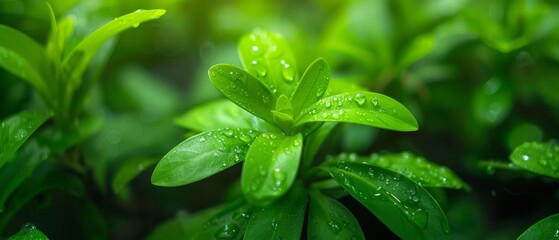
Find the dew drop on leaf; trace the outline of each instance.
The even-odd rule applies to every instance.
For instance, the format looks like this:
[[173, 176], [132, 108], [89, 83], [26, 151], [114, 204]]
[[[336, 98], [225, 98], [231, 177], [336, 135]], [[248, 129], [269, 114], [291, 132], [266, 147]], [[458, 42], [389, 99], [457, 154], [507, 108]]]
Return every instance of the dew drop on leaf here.
[[371, 100], [372, 105], [375, 107], [379, 107], [380, 105], [380, 103], [377, 97], [372, 97]]
[[357, 93], [353, 99], [359, 106], [363, 106], [366, 102], [366, 96], [362, 93]]
[[317, 90], [315, 93], [315, 97], [318, 98], [322, 97], [324, 94], [326, 90], [326, 88], [322, 87], [318, 89]]
[[221, 240], [227, 240], [234, 239], [238, 234], [240, 230], [239, 226], [237, 224], [231, 223], [233, 224], [226, 224], [216, 232], [215, 237], [216, 239]]
[[32, 223], [26, 223], [22, 225], [21, 230], [22, 231], [28, 231], [36, 229], [36, 226]]
[[261, 63], [255, 60], [251, 62], [252, 66], [256, 73], [257, 73], [258, 77], [265, 77], [267, 75], [267, 71], [265, 67], [261, 65]]

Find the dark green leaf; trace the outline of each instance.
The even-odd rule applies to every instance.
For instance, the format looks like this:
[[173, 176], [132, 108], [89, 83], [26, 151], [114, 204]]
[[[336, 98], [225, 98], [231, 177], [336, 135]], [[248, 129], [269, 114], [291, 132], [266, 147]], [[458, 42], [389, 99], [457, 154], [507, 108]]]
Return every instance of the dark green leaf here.
[[252, 207], [243, 200], [238, 200], [228, 206], [204, 224], [201, 228], [197, 229], [198, 232], [193, 239], [199, 240], [216, 239], [227, 239], [229, 240], [242, 239], [243, 234], [252, 212]]
[[261, 205], [266, 205], [285, 194], [290, 188], [297, 174], [302, 148], [302, 136], [300, 133], [294, 136], [286, 136], [274, 133], [263, 133], [257, 137], [248, 151], [243, 167], [241, 182], [242, 189], [246, 199], [254, 204]]
[[353, 92], [349, 93], [344, 93], [324, 98], [313, 105], [305, 109], [296, 120], [296, 126], [311, 122], [329, 121], [354, 123], [392, 130], [403, 131], [414, 131], [418, 129], [418, 125], [413, 115], [409, 112], [407, 108], [395, 100], [387, 96], [381, 94], [369, 92]]
[[8, 26], [0, 25], [0, 52], [0, 66], [9, 72], [31, 84], [35, 89], [44, 94], [47, 94], [47, 86], [41, 69], [43, 69], [46, 58], [45, 57], [45, 50], [33, 40], [21, 32]]
[[539, 221], [533, 225], [520, 235], [517, 240], [522, 240], [543, 239], [555, 239], [559, 237], [559, 214], [554, 214]]
[[18, 233], [7, 239], [10, 240], [48, 240], [48, 237], [45, 235], [32, 224], [30, 223], [26, 223], [21, 229]]
[[231, 65], [219, 64], [211, 67], [209, 71], [210, 79], [215, 87], [225, 96], [239, 106], [251, 113], [271, 123], [275, 122], [274, 121], [271, 110], [275, 109], [276, 98], [268, 88], [246, 71]]
[[36, 130], [52, 115], [35, 112], [22, 112], [3, 120], [0, 124], [0, 168], [5, 163], [12, 158], [14, 154], [19, 148], [33, 133]]
[[112, 184], [114, 192], [118, 193], [131, 181], [138, 175], [153, 165], [158, 161], [152, 158], [134, 158], [136, 159], [131, 159], [123, 163], [118, 169], [113, 180], [113, 184]]
[[301, 235], [303, 227], [306, 206], [307, 204], [307, 194], [301, 182], [296, 182], [288, 193], [283, 198], [268, 206], [255, 209], [246, 229], [244, 239], [301, 239]]
[[323, 97], [325, 93], [328, 88], [330, 79], [330, 69], [327, 63], [324, 59], [320, 58], [311, 63], [303, 75], [292, 98], [292, 102], [294, 111], [294, 115], [297, 116], [300, 112], [302, 110], [310, 106], [315, 103]]
[[357, 239], [365, 239], [363, 232], [357, 220], [349, 210], [342, 204], [336, 200], [326, 196], [317, 191], [310, 192], [310, 199], [308, 231], [307, 235], [308, 239]]
[[261, 131], [267, 131], [276, 128], [266, 122], [256, 117], [228, 100], [219, 100], [195, 107], [184, 114], [175, 119], [175, 123], [183, 127], [198, 131], [209, 131], [227, 127], [234, 128], [255, 129]]
[[70, 86], [75, 87], [81, 85], [81, 76], [86, 69], [90, 61], [98, 50], [107, 40], [125, 30], [137, 27], [144, 22], [156, 19], [165, 14], [166, 10], [155, 9], [157, 10], [138, 10], [132, 13], [116, 18], [102, 26], [89, 35], [74, 48], [71, 51], [63, 60], [63, 70], [66, 77], [70, 79]]
[[78, 144], [83, 143], [87, 139], [97, 132], [103, 127], [104, 121], [101, 117], [94, 115], [90, 115], [75, 121], [74, 122], [69, 131], [57, 126], [45, 129], [38, 137], [39, 142], [47, 146], [52, 154], [61, 153]]
[[232, 129], [227, 128], [218, 130], [203, 132], [188, 139], [179, 144], [165, 155], [157, 165], [152, 176], [152, 183], [161, 186], [178, 186], [188, 184], [206, 178], [226, 169], [244, 160], [245, 155], [250, 145], [258, 133], [257, 131], [242, 129]]
[[554, 178], [559, 178], [559, 145], [554, 142], [527, 142], [517, 147], [512, 153], [509, 158], [516, 165], [521, 168], [534, 173]]
[[174, 218], [163, 223], [156, 227], [156, 229], [149, 234], [146, 239], [149, 240], [157, 240], [180, 239], [192, 239], [199, 229], [200, 229], [214, 216], [224, 209], [224, 206], [219, 206], [204, 210], [193, 215], [189, 215], [181, 214]]
[[307, 137], [305, 141], [306, 141], [304, 146], [302, 159], [303, 162], [302, 169], [308, 169], [312, 164], [314, 160], [316, 154], [322, 144], [326, 139], [337, 124], [336, 122], [326, 122], [312, 134]]
[[374, 214], [390, 229], [402, 239], [448, 239], [450, 231], [446, 217], [438, 204], [426, 190], [407, 178], [397, 173], [371, 165], [347, 162], [340, 162], [319, 167], [326, 171], [351, 195], [370, 210]]
[[256, 77], [273, 91], [277, 96], [284, 94], [288, 96], [292, 96], [299, 80], [299, 74], [297, 69], [295, 59], [286, 41], [279, 34], [263, 30], [257, 29], [252, 32], [242, 37], [239, 43], [239, 54], [244, 67], [249, 73]]

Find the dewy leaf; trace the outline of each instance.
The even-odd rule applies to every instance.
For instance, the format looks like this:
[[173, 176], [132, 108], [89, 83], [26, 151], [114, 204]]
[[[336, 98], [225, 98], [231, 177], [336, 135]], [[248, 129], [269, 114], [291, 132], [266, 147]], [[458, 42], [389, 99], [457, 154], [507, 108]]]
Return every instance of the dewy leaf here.
[[196, 231], [200, 229], [213, 217], [223, 210], [225, 206], [217, 206], [197, 212], [192, 215], [179, 214], [174, 218], [163, 223], [157, 226], [146, 238], [148, 240], [157, 240], [180, 239], [192, 239], [196, 233]]
[[433, 163], [420, 156], [417, 156], [409, 152], [404, 152], [400, 153], [394, 153], [372, 154], [368, 157], [363, 157], [352, 154], [342, 154], [329, 160], [345, 162], [345, 161], [368, 164], [384, 168], [398, 173], [408, 178], [423, 187], [440, 187], [456, 189], [460, 189], [462, 188], [469, 189], [469, 186], [458, 177], [452, 170], [447, 167]]
[[46, 114], [35, 112], [22, 112], [3, 120], [0, 124], [0, 168], [5, 163], [12, 158], [14, 154], [19, 148], [52, 114]]
[[559, 177], [559, 145], [554, 142], [527, 142], [515, 148], [509, 158], [516, 165], [521, 168], [534, 173], [558, 179]]
[[338, 94], [322, 99], [316, 103], [302, 111], [300, 116], [296, 120], [296, 127], [305, 123], [326, 121], [345, 122], [360, 124], [392, 130], [403, 131], [414, 131], [418, 129], [418, 124], [414, 117], [407, 108], [395, 100], [387, 96], [381, 94], [369, 92], [358, 91], [354, 92]]
[[90, 61], [98, 50], [107, 40], [125, 30], [138, 27], [141, 23], [159, 18], [160, 17], [165, 14], [166, 10], [157, 9], [155, 10], [138, 10], [132, 13], [116, 18], [102, 26], [89, 35], [74, 48], [71, 51], [63, 60], [63, 71], [66, 77], [70, 79], [72, 87], [78, 86], [81, 82], [81, 76], [86, 69]]
[[42, 47], [33, 40], [21, 32], [8, 26], [0, 25], [0, 66], [9, 72], [31, 84], [35, 89], [44, 94], [47, 94], [47, 88], [43, 74], [41, 70], [46, 62], [45, 51]]
[[241, 38], [238, 49], [241, 60], [245, 69], [251, 74], [256, 77], [273, 91], [277, 96], [284, 94], [291, 97], [299, 80], [299, 74], [296, 65], [295, 59], [287, 43], [280, 34], [275, 33], [259, 29], [255, 29], [252, 33], [246, 35]]
[[268, 131], [275, 128], [275, 127], [241, 108], [228, 100], [220, 100], [201, 105], [193, 108], [184, 114], [175, 119], [175, 123], [183, 127], [197, 131], [209, 131], [227, 127], [232, 128], [255, 129], [261, 131]]
[[268, 206], [255, 209], [252, 216], [249, 221], [245, 231], [244, 239], [301, 239], [301, 235], [303, 227], [307, 200], [307, 195], [302, 183], [297, 181], [286, 195], [286, 196], [274, 203]]
[[259, 132], [243, 129], [232, 129], [226, 128], [218, 130], [203, 132], [184, 141], [175, 147], [165, 155], [157, 165], [152, 176], [152, 184], [160, 186], [178, 186], [188, 184], [206, 178], [224, 170], [244, 160], [246, 154], [250, 145]]
[[559, 228], [558, 230], [559, 222], [559, 214], [554, 214], [539, 221], [533, 225], [520, 235], [517, 240], [522, 240], [543, 239], [557, 239], [559, 236]]
[[301, 110], [312, 105], [322, 98], [328, 88], [330, 79], [330, 69], [327, 63], [324, 59], [320, 58], [311, 63], [303, 75], [292, 98], [292, 102], [295, 116], [299, 114]]
[[9, 240], [48, 240], [48, 237], [45, 235], [39, 230], [31, 223], [27, 223], [22, 226], [22, 227], [20, 231], [14, 235], [13, 235], [7, 239]]
[[158, 161], [152, 158], [137, 158], [131, 159], [126, 161], [118, 168], [112, 183], [113, 189], [115, 193], [119, 193], [124, 187], [138, 175], [153, 165]]
[[274, 133], [263, 133], [257, 137], [248, 151], [243, 167], [241, 179], [241, 186], [246, 199], [254, 204], [261, 205], [266, 205], [285, 194], [291, 186], [297, 174], [302, 148], [302, 136], [300, 133], [294, 136], [286, 136]]
[[198, 233], [193, 239], [199, 240], [216, 239], [227, 239], [229, 240], [242, 239], [243, 234], [252, 212], [252, 207], [243, 200], [239, 200], [232, 203], [213, 217], [200, 229]]
[[212, 66], [209, 70], [210, 79], [215, 87], [226, 97], [239, 106], [251, 113], [273, 124], [274, 120], [271, 110], [275, 109], [276, 98], [268, 88], [247, 72], [233, 65], [220, 64]]
[[310, 202], [307, 238], [312, 240], [331, 239], [353, 239], [357, 240], [365, 238], [361, 228], [357, 220], [349, 210], [342, 204], [336, 200], [324, 195], [317, 191], [312, 191], [310, 194]]
[[345, 190], [373, 213], [390, 229], [399, 237], [403, 239], [448, 239], [450, 231], [446, 217], [438, 204], [426, 190], [407, 178], [397, 173], [378, 167], [365, 164], [346, 162], [338, 162], [338, 163], [321, 166], [320, 169], [324, 170], [330, 174]]

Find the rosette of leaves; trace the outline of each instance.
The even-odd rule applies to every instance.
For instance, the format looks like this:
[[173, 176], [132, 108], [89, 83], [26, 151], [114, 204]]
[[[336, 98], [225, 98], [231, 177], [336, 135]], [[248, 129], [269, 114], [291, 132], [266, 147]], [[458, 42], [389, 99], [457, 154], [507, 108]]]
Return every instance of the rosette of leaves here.
[[[180, 143], [162, 158], [153, 172], [152, 183], [161, 186], [178, 186], [196, 182], [242, 162], [243, 166], [240, 183], [244, 198], [210, 214], [204, 212], [190, 220], [178, 219], [154, 233], [152, 237], [173, 235], [203, 239], [214, 237], [221, 239], [277, 239], [300, 239], [306, 210], [309, 201], [308, 238], [315, 239], [351, 238], [364, 239], [363, 234], [356, 219], [336, 198], [350, 194], [362, 203], [401, 238], [439, 238], [447, 236], [448, 226], [446, 219], [438, 204], [416, 179], [410, 178], [409, 172], [398, 173], [392, 169], [367, 163], [336, 160], [313, 163], [314, 154], [337, 122], [346, 122], [399, 131], [416, 131], [419, 125], [406, 107], [390, 97], [377, 93], [369, 92], [340, 81], [330, 81], [330, 68], [323, 58], [316, 59], [300, 76], [293, 54], [284, 39], [277, 33], [257, 29], [241, 38], [238, 51], [245, 69], [233, 65], [219, 64], [209, 68], [209, 77], [212, 83], [229, 100], [221, 100], [193, 108], [177, 119], [179, 125], [200, 132]], [[453, 187], [460, 188], [461, 181], [446, 168], [442, 167], [435, 183], [442, 180], [454, 183]], [[418, 164], [411, 161], [400, 164], [412, 166]]]

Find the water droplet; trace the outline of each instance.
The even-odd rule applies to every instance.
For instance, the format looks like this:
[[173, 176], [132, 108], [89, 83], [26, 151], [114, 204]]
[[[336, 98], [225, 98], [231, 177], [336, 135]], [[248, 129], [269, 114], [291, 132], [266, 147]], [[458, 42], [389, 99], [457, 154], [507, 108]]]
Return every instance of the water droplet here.
[[24, 139], [27, 134], [27, 131], [23, 129], [19, 129], [16, 134], [15, 137], [14, 135], [16, 141], [20, 141]]
[[326, 100], [325, 103], [324, 102], [326, 108], [330, 108], [332, 105], [330, 101], [331, 100]]
[[530, 160], [530, 156], [526, 154], [522, 154], [522, 158], [525, 162], [526, 161]]
[[318, 89], [317, 90], [315, 93], [315, 97], [318, 98], [322, 97], [325, 94], [326, 88], [322, 87]]
[[366, 102], [366, 96], [362, 93], [357, 93], [354, 98], [354, 100], [359, 106], [363, 106]]
[[377, 97], [372, 97], [371, 100], [372, 105], [375, 107], [379, 107], [380, 105], [380, 103]]
[[199, 142], [201, 142], [201, 143], [206, 141], [206, 138], [202, 136], [203, 137], [199, 138]]
[[271, 226], [273, 230], [277, 230], [278, 224], [277, 225], [277, 220], [276, 219], [272, 219]]
[[426, 211], [421, 207], [414, 204], [413, 205], [409, 204], [403, 204], [404, 209], [403, 210], [404, 213], [407, 217], [410, 222], [421, 228], [423, 228], [427, 227], [428, 219], [428, 215]]
[[385, 179], [385, 178], [384, 174], [379, 174], [378, 178], [380, 181], [384, 181]]
[[135, 28], [139, 27], [140, 23], [138, 22], [136, 22], [132, 24], [132, 27]]
[[255, 55], [256, 54], [259, 55], [260, 49], [257, 45], [255, 45], [251, 47], [251, 49]]
[[284, 80], [288, 82], [292, 82], [294, 79], [294, 71], [290, 64], [286, 63], [286, 61], [285, 60], [281, 60], [281, 64], [283, 65], [282, 72], [282, 76]]
[[216, 232], [215, 237], [217, 239], [221, 240], [225, 240], [234, 239], [238, 234], [240, 230], [239, 226], [237, 224], [231, 223], [233, 224], [226, 224]]
[[336, 223], [332, 221], [331, 220], [328, 224], [329, 226], [332, 230], [333, 231], [337, 234], [339, 233], [341, 229], [339, 225]]
[[267, 75], [267, 71], [265, 67], [259, 62], [255, 60], [251, 62], [253, 68], [256, 72], [259, 77], [265, 77]]
[[229, 129], [230, 128], [226, 128], [223, 130], [223, 134], [228, 137], [232, 137], [234, 134], [233, 130]]
[[32, 223], [26, 223], [22, 225], [21, 230], [22, 231], [28, 231], [36, 229], [36, 226]]

